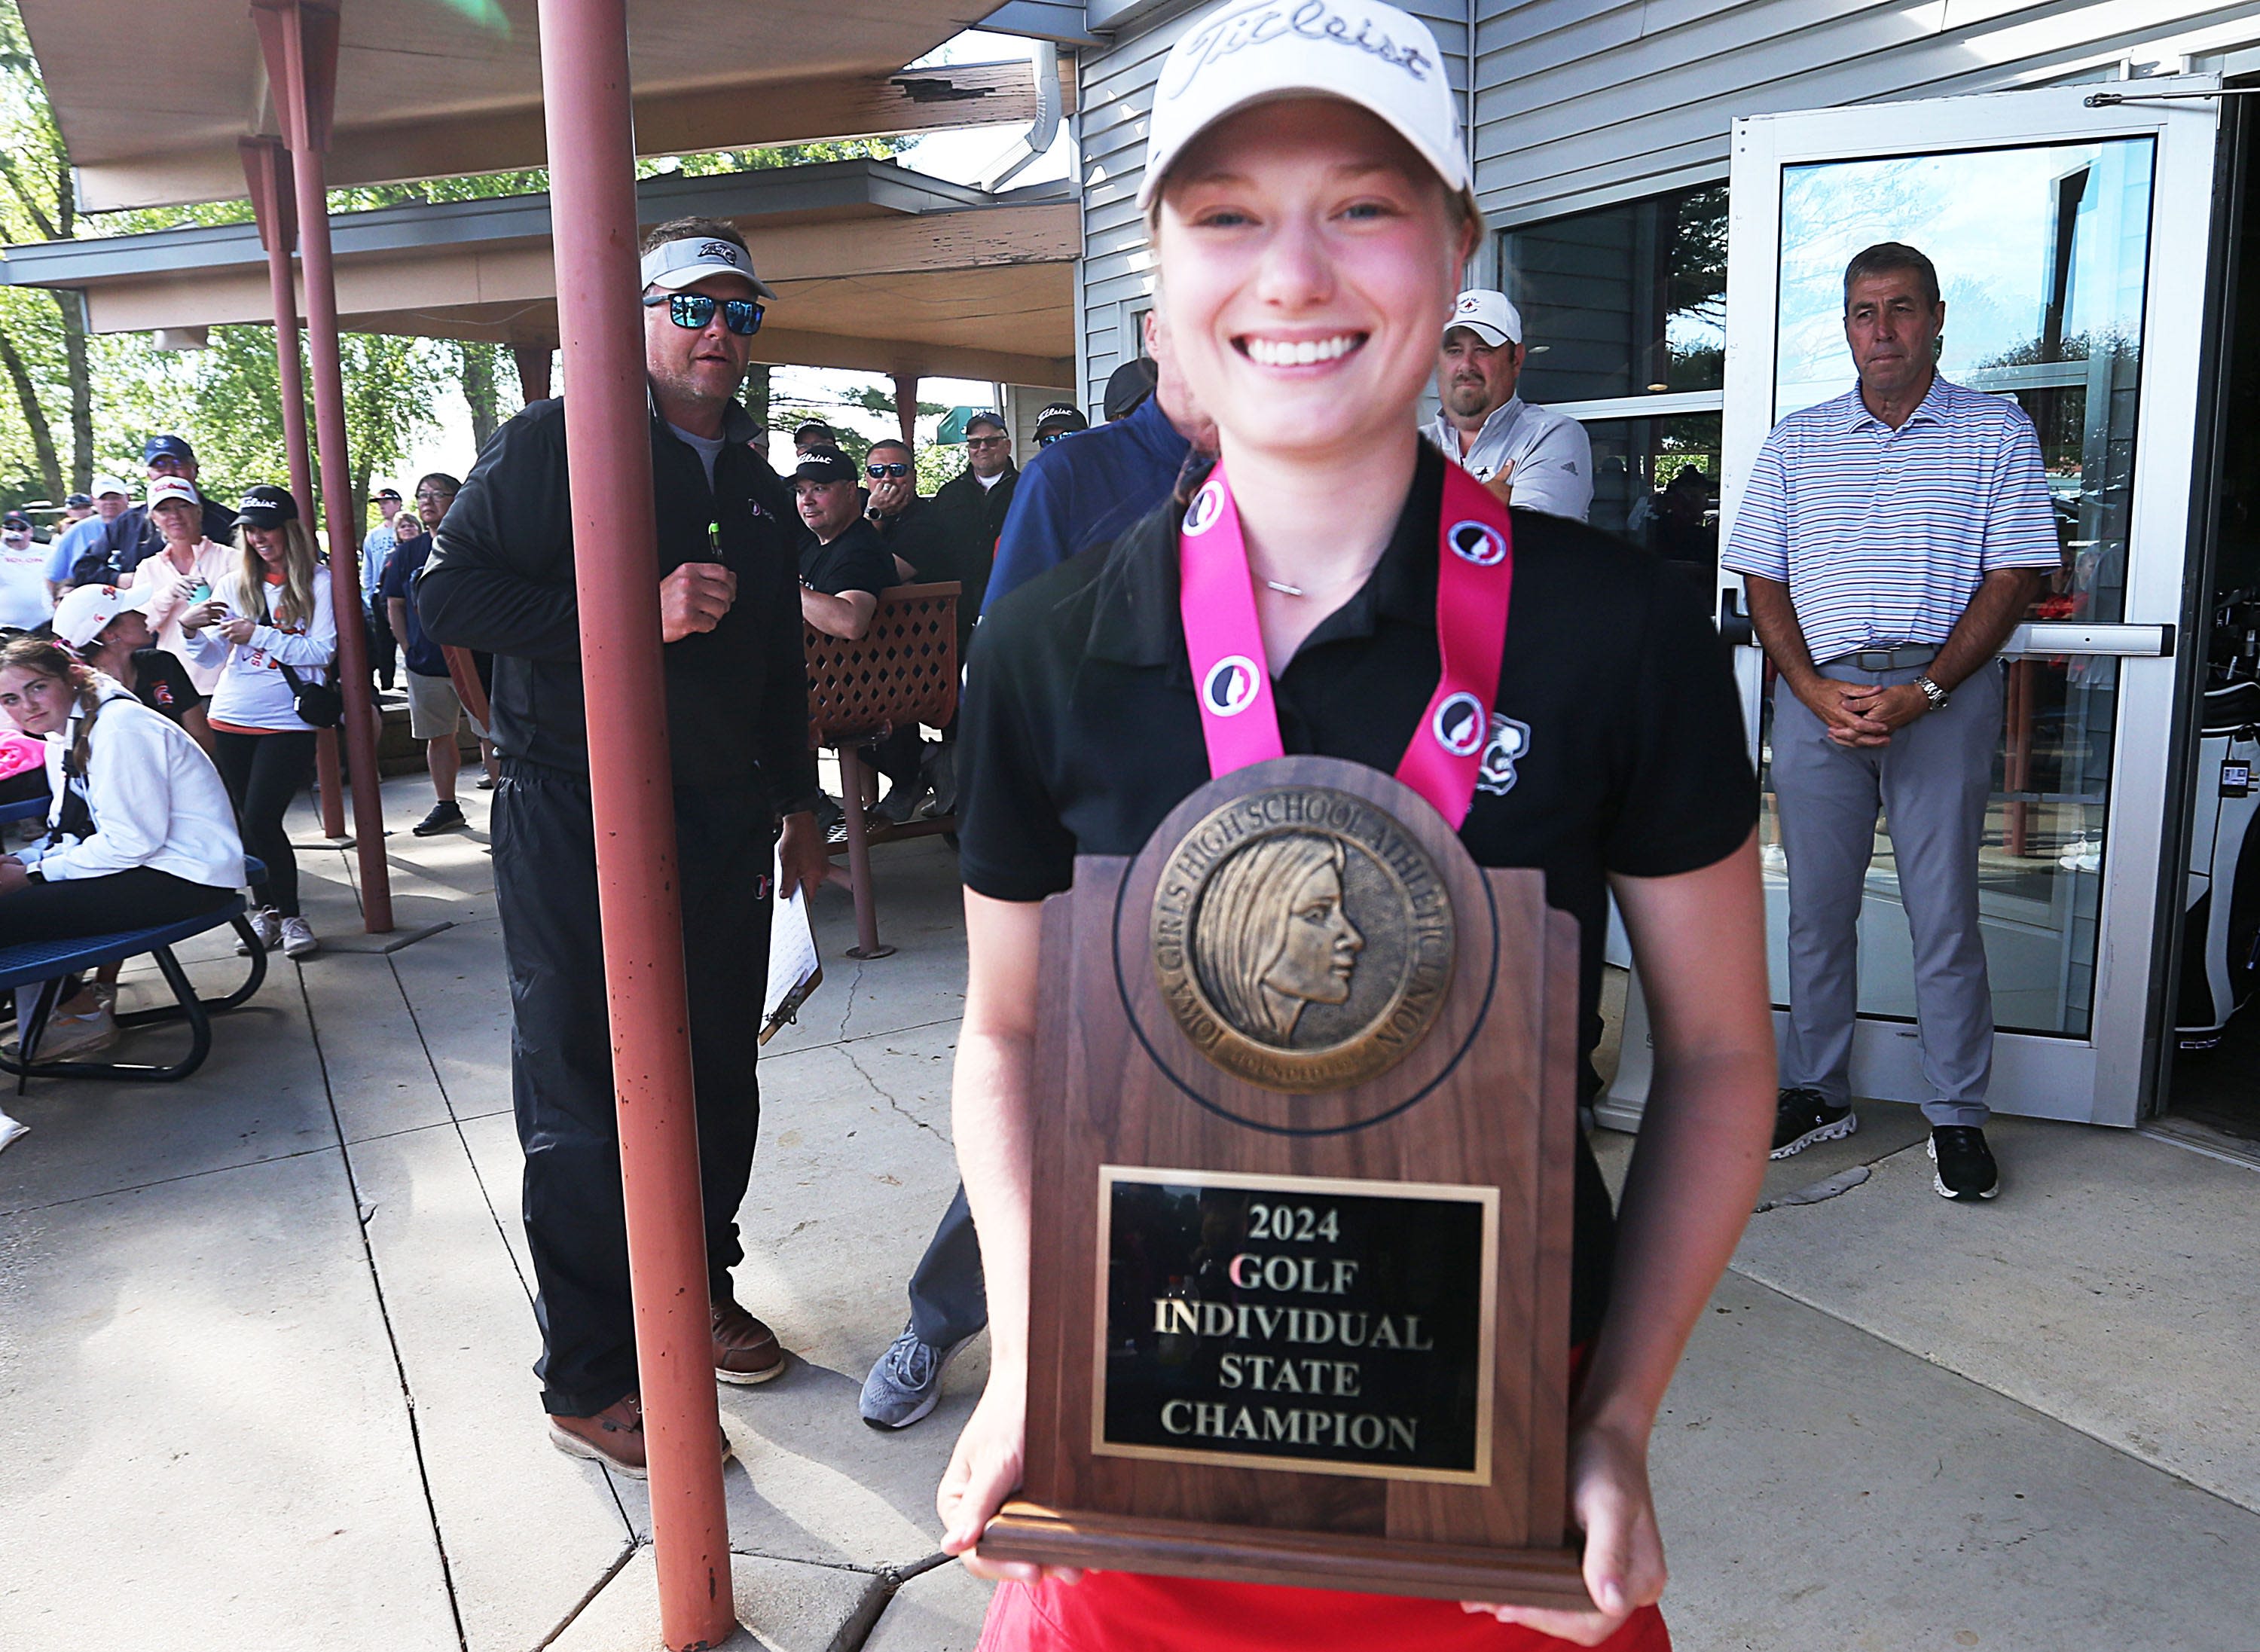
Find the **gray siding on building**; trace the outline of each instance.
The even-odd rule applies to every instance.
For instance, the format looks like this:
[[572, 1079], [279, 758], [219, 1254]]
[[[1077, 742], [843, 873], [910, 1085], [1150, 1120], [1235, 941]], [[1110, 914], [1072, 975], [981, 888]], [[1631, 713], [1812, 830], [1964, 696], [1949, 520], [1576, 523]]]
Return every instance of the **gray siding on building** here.
[[[1725, 177], [1732, 119], [1749, 114], [2009, 89], [2105, 71], [2121, 55], [2140, 63], [2233, 50], [2260, 40], [2260, 0], [2208, 4], [2194, 0], [1476, 0], [1474, 145], [1478, 196], [1495, 228], [1545, 218]], [[1163, 56], [1202, 4], [1164, 6], [1081, 61], [1080, 134], [1086, 192], [1079, 355], [1087, 400], [1095, 404], [1108, 373], [1135, 347], [1116, 337], [1120, 303], [1150, 293], [1145, 234], [1134, 204], [1152, 86]], [[1464, 97], [1468, 76], [1466, 4], [1410, 4], [1434, 28], [1454, 89]]]
[[[1085, 404], [1095, 419], [1107, 375], [1136, 351], [1136, 341], [1117, 338], [1122, 301], [1138, 301], [1151, 294], [1151, 275], [1144, 226], [1136, 207], [1152, 91], [1162, 60], [1191, 18], [1208, 8], [1203, 1], [1174, 7], [1119, 37], [1112, 50], [1084, 54], [1078, 64], [1078, 137], [1084, 186], [1084, 255], [1078, 271], [1080, 302], [1079, 366]], [[1448, 82], [1466, 104], [1467, 6], [1429, 0], [1398, 0], [1428, 23], [1444, 55]]]
[[1495, 225], [1532, 221], [1725, 176], [1732, 119], [1751, 114], [2006, 89], [2063, 79], [2128, 54], [2138, 62], [2180, 53], [2216, 53], [2260, 39], [2260, 3], [2199, 4], [2198, 0], [2059, 0], [2042, 5], [1979, 0], [1635, 0], [1611, 6], [1587, 0], [1478, 0], [1475, 148], [1478, 197]]

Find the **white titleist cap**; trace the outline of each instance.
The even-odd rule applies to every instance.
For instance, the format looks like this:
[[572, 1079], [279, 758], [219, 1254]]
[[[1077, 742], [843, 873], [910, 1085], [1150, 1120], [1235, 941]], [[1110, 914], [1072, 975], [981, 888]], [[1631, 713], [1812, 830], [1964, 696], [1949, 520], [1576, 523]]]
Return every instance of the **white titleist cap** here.
[[194, 485], [182, 477], [161, 476], [151, 479], [147, 486], [147, 504], [151, 511], [167, 501], [177, 500], [201, 507], [201, 497]]
[[1395, 6], [1372, 0], [1246, 0], [1220, 6], [1197, 19], [1168, 54], [1155, 88], [1138, 206], [1149, 211], [1168, 170], [1187, 145], [1218, 120], [1257, 103], [1298, 96], [1338, 97], [1367, 110], [1395, 129], [1475, 212], [1470, 176], [1454, 99], [1434, 35], [1423, 22]]
[[675, 291], [711, 275], [737, 275], [748, 283], [756, 297], [773, 299], [776, 295], [755, 276], [748, 253], [733, 242], [713, 236], [693, 236], [668, 240], [642, 255], [641, 271], [644, 286]]
[[90, 496], [97, 498], [113, 493], [131, 498], [131, 488], [123, 479], [112, 475], [97, 475], [91, 478]]
[[1517, 308], [1500, 292], [1478, 289], [1464, 291], [1458, 297], [1444, 329], [1447, 336], [1455, 328], [1465, 328], [1477, 335], [1494, 348], [1504, 343], [1523, 343], [1523, 324]]
[[108, 584], [87, 584], [75, 587], [65, 593], [56, 606], [52, 621], [53, 634], [74, 650], [85, 648], [119, 613], [144, 610], [155, 594], [155, 585], [125, 590]]

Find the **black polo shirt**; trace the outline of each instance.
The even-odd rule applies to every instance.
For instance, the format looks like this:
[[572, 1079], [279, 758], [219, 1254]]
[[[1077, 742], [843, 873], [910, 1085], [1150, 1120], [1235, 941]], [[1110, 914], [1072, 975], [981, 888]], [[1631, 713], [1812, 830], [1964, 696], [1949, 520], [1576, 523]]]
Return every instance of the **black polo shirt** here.
[[[1712, 865], [1741, 846], [1756, 819], [1756, 792], [1727, 655], [1701, 608], [1655, 557], [1580, 523], [1520, 509], [1513, 512], [1514, 569], [1505, 651], [1484, 777], [1459, 836], [1479, 865], [1542, 869], [1550, 901], [1581, 922], [1581, 1048], [1589, 1056], [1601, 1032], [1598, 1005], [1609, 874], [1664, 876]], [[1076, 855], [1134, 855], [1168, 812], [1211, 776], [1178, 610], [1176, 506], [1148, 515], [1111, 548], [1067, 561], [1001, 598], [984, 617], [971, 653], [962, 738], [961, 862], [967, 887], [996, 899], [1033, 901], [1070, 886]], [[1439, 680], [1435, 608], [1443, 458], [1423, 444], [1412, 486], [1388, 546], [1366, 585], [1313, 631], [1273, 683], [1284, 750], [1345, 758], [1393, 773]], [[1606, 1189], [1581, 1143], [1573, 1331], [1580, 1341], [1594, 1334], [1606, 1299], [1613, 1225]]]
[[859, 590], [874, 595], [901, 583], [895, 569], [893, 557], [869, 521], [858, 516], [829, 543], [819, 543], [812, 533], [804, 535], [799, 554], [800, 576], [816, 592], [834, 596]]

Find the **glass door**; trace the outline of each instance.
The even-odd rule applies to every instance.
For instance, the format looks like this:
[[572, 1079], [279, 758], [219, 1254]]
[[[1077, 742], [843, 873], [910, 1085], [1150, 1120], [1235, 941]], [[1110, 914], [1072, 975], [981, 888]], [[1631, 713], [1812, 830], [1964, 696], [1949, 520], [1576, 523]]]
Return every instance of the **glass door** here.
[[[2135, 1123], [2145, 1069], [2174, 683], [2172, 649], [2187, 550], [2218, 99], [2155, 100], [2156, 92], [2212, 90], [2213, 81], [2187, 77], [1779, 114], [1735, 123], [1730, 182], [1721, 511], [1726, 537], [1759, 445], [1778, 418], [1854, 387], [1842, 326], [1842, 269], [1855, 252], [1880, 240], [1911, 243], [1936, 264], [1948, 311], [1939, 372], [1953, 382], [2016, 400], [2036, 425], [2063, 557], [2007, 650], [2006, 709], [1980, 857], [1981, 916], [1997, 1028], [1991, 1102], [1999, 1112], [2121, 1125]], [[1911, 948], [1886, 821], [1879, 822], [1859, 929], [1859, 1009], [1852, 1087], [1861, 1096], [1922, 1101]], [[1735, 617], [1745, 612], [1739, 576], [1720, 572], [1717, 583], [1764, 790], [1761, 829], [1776, 1006], [1784, 1003], [1787, 880], [1768, 769], [1769, 671]], [[1644, 1027], [1627, 1026], [1625, 1064], [1605, 1117], [1645, 1090]], [[2102, 89], [2124, 93], [2125, 103], [2089, 107]]]

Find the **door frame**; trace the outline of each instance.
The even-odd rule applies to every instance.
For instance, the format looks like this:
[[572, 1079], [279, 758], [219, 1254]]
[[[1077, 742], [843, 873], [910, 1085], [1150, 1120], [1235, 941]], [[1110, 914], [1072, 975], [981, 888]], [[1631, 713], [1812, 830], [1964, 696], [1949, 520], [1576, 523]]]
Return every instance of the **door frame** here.
[[[1763, 115], [1736, 119], [1732, 129], [1720, 508], [1722, 547], [1728, 539], [1757, 451], [1773, 425], [1782, 169], [1815, 163], [2147, 136], [2156, 139], [2123, 626], [2086, 626], [2081, 653], [2120, 654], [2119, 722], [2112, 749], [2090, 1035], [1996, 1033], [1992, 1099], [1999, 1112], [2124, 1126], [2138, 1123], [2155, 1069], [2155, 966], [2172, 926], [2162, 923], [2162, 850], [2178, 837], [2168, 818], [2177, 703], [2173, 629], [2184, 620], [2206, 323], [2220, 99], [2148, 101], [2145, 93], [2218, 91], [2218, 75], [2185, 75], [2110, 84], [2128, 102], [2088, 108], [2094, 85], [2047, 88]], [[1854, 1091], [1893, 1100], [1923, 1098], [1915, 1027], [1901, 1020], [1862, 1017], [1855, 1033]], [[1605, 1123], [1636, 1122], [1650, 1066], [1645, 1011], [1631, 993], [1620, 1077], [1600, 1111]], [[1753, 761], [1757, 757], [1763, 654], [1752, 643], [1732, 650]], [[2020, 627], [2009, 652], [2063, 653], [2065, 639], [2053, 627]], [[1720, 569], [1718, 597], [1747, 612], [1741, 576]]]

